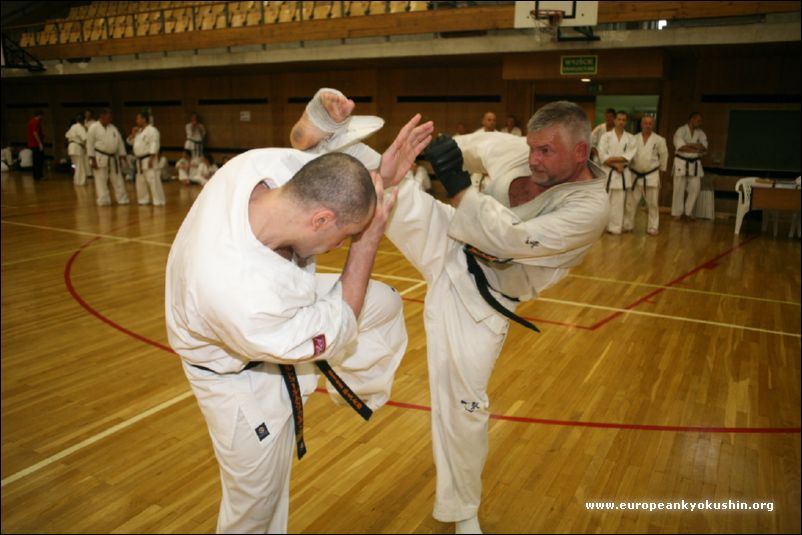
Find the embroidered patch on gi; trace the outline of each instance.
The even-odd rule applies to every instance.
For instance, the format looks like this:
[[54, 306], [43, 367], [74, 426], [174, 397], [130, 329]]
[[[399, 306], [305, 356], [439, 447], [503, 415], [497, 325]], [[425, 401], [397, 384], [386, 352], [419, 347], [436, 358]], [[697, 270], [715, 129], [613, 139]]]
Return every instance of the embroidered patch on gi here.
[[326, 341], [325, 334], [321, 334], [313, 338], [314, 351], [314, 355], [318, 355], [324, 352], [326, 348]]
[[479, 408], [479, 403], [477, 402], [470, 402], [463, 400], [461, 400], [461, 402], [464, 406], [465, 410], [471, 413], [472, 413], [477, 409]]
[[539, 246], [540, 246], [540, 242], [531, 238], [527, 238], [525, 242], [528, 245], [533, 248]]
[[268, 437], [270, 433], [269, 432], [265, 423], [263, 421], [255, 430], [255, 431], [260, 441], [261, 441]]

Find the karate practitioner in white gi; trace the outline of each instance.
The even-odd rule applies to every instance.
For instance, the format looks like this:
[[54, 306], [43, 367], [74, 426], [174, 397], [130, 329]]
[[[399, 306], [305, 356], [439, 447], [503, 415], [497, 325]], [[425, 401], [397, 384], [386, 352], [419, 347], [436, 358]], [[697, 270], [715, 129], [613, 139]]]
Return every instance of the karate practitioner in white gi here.
[[[602, 168], [607, 177], [607, 185], [610, 201], [610, 211], [607, 231], [612, 234], [621, 234], [624, 220], [625, 200], [627, 196], [627, 191], [632, 187], [632, 177], [628, 167], [637, 149], [637, 145], [635, 137], [624, 129], [628, 119], [628, 113], [619, 110], [615, 115], [614, 129], [602, 135], [598, 145], [599, 158], [602, 163]], [[631, 228], [622, 230], [630, 232]]]
[[205, 127], [200, 121], [198, 115], [193, 113], [190, 118], [190, 122], [185, 125], [186, 137], [184, 148], [192, 152], [193, 158], [200, 158], [204, 152], [204, 148], [203, 141], [206, 135], [206, 131]]
[[[217, 528], [220, 533], [275, 533], [287, 531], [290, 472], [294, 450], [302, 456], [303, 444], [297, 413], [318, 382], [315, 365], [325, 360], [373, 411], [388, 401], [393, 376], [404, 353], [407, 340], [400, 296], [392, 289], [368, 278], [394, 197], [384, 200], [381, 176], [372, 177], [360, 161], [345, 153], [318, 155], [290, 149], [258, 149], [237, 156], [221, 168], [196, 199], [171, 248], [166, 275], [166, 318], [170, 344], [182, 358], [183, 366], [207, 422], [220, 470], [223, 492]], [[432, 123], [416, 127], [419, 116], [412, 119], [380, 159], [379, 171], [387, 181], [399, 180], [431, 137]], [[351, 244], [342, 276], [315, 274], [314, 256], [340, 246], [349, 237]], [[332, 146], [333, 150], [358, 153], [364, 148]], [[347, 131], [348, 124], [335, 125]]]
[[612, 107], [605, 110], [605, 122], [598, 125], [592, 130], [591, 137], [591, 142], [592, 146], [591, 153], [593, 162], [600, 164], [598, 153], [598, 147], [601, 136], [607, 132], [611, 131], [614, 127], [616, 112]]
[[126, 152], [122, 137], [117, 129], [111, 122], [112, 112], [106, 108], [100, 111], [99, 120], [92, 124], [87, 133], [87, 151], [94, 174], [97, 201], [97, 205], [104, 206], [111, 204], [108, 186], [109, 179], [114, 189], [117, 204], [128, 204], [129, 201], [122, 173], [122, 166], [125, 162]]
[[629, 167], [632, 179], [632, 187], [631, 194], [627, 196], [623, 231], [628, 232], [633, 230], [635, 214], [641, 198], [645, 196], [648, 210], [647, 234], [652, 235], [657, 235], [659, 230], [659, 203], [660, 171], [667, 171], [668, 152], [665, 138], [653, 132], [654, 118], [650, 116], [644, 116], [641, 121], [641, 133], [635, 136], [637, 149]]
[[128, 142], [133, 148], [133, 153], [136, 160], [136, 188], [138, 200], [138, 204], [143, 205], [151, 204], [151, 199], [154, 206], [163, 206], [165, 202], [165, 196], [161, 182], [161, 171], [159, 167], [158, 158], [160, 147], [160, 133], [150, 122], [150, 116], [146, 110], [136, 114], [136, 124], [128, 138]]
[[[704, 132], [701, 128], [702, 118], [700, 112], [693, 112], [689, 115], [688, 123], [678, 128], [673, 137], [673, 144], [676, 151], [673, 166], [673, 196], [671, 213], [675, 220], [682, 220], [683, 213], [688, 219], [694, 220], [693, 212], [701, 185], [701, 178], [704, 174], [700, 158], [707, 152], [708, 141]], [[687, 199], [685, 195], [687, 190]]]
[[[416, 180], [406, 179], [398, 185], [398, 199], [385, 233], [424, 277], [428, 285], [424, 316], [427, 338], [434, 458], [437, 470], [434, 518], [444, 522], [455, 522], [457, 533], [481, 533], [478, 517], [482, 486], [481, 477], [488, 449], [489, 400], [486, 387], [507, 333], [509, 320], [482, 297], [476, 280], [467, 269], [471, 262], [489, 282], [489, 292], [508, 312], [514, 310], [520, 300], [529, 300], [567, 274], [570, 268], [578, 265], [608, 223], [608, 199], [605, 190], [606, 177], [597, 165], [590, 163], [590, 126], [582, 108], [564, 101], [546, 105], [529, 121], [527, 138], [501, 133], [483, 132], [436, 140], [426, 153], [457, 208], [441, 203], [421, 190]], [[488, 175], [484, 192], [471, 185], [470, 174]], [[467, 243], [472, 246], [470, 257], [464, 250]]]
[[68, 155], [70, 156], [74, 169], [74, 184], [80, 186], [86, 185], [86, 150], [87, 132], [83, 123], [84, 119], [83, 113], [79, 113], [74, 119], [74, 122], [64, 136], [68, 141]]

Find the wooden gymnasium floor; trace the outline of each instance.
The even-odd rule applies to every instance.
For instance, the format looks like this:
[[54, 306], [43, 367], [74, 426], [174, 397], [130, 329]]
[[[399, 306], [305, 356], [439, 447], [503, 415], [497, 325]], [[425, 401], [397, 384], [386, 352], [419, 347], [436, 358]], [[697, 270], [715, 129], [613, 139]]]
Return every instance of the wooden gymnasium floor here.
[[[800, 241], [761, 235], [754, 221], [740, 237], [733, 235], [733, 221], [674, 223], [663, 213], [662, 232], [656, 239], [645, 236], [645, 213], [639, 213], [636, 233], [619, 237], [605, 236], [572, 275], [520, 310], [543, 329], [539, 335], [513, 325], [491, 382], [490, 452], [484, 475], [485, 489], [480, 515], [485, 532], [800, 533]], [[175, 355], [168, 349], [163, 316], [164, 267], [171, 241], [200, 187], [165, 184], [168, 208], [130, 206], [95, 207], [93, 185], [76, 189], [64, 175], [35, 184], [29, 175], [2, 175], [2, 532], [207, 533], [214, 531], [220, 490], [217, 469], [205, 425]], [[391, 403], [365, 424], [349, 409], [335, 407], [322, 393], [311, 396], [306, 412], [308, 455], [293, 467], [289, 531], [311, 533], [449, 533], [454, 527], [431, 519], [434, 486], [421, 303], [427, 288], [406, 261], [387, 242], [376, 260], [375, 278], [395, 285], [403, 293], [410, 340], [408, 352], [397, 374]], [[773, 502], [773, 511], [590, 511], [584, 502]], [[337, 271], [344, 262], [344, 249], [319, 257], [321, 271]]]

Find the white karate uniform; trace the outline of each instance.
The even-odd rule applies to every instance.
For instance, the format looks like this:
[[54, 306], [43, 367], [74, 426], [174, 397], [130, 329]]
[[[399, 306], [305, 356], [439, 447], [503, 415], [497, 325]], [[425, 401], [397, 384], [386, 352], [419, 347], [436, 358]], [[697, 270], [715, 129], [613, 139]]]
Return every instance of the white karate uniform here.
[[601, 166], [607, 177], [607, 187], [610, 199], [610, 218], [607, 230], [612, 233], [621, 234], [623, 225], [626, 193], [632, 187], [632, 178], [629, 168], [625, 167], [622, 173], [603, 164], [609, 157], [622, 156], [630, 163], [637, 149], [637, 142], [633, 135], [625, 131], [619, 139], [614, 129], [603, 134], [600, 139], [598, 149]]
[[463, 247], [466, 243], [499, 258], [514, 260], [498, 269], [479, 261], [498, 301], [513, 311], [518, 304], [499, 293], [522, 300], [532, 299], [578, 264], [603, 232], [608, 220], [608, 203], [604, 177], [599, 167], [589, 163], [596, 179], [556, 185], [524, 205], [510, 208], [508, 190], [513, 179], [531, 174], [528, 165], [529, 150], [525, 138], [499, 133], [478, 133], [454, 137], [463, 152], [466, 170], [489, 175], [486, 195], [473, 186], [466, 191], [457, 210], [422, 192], [413, 179], [399, 184], [399, 197], [385, 233], [424, 277], [428, 285], [424, 314], [427, 339], [434, 458], [437, 470], [435, 518], [448, 523], [476, 516], [481, 498], [481, 476], [488, 449], [489, 400], [486, 387], [506, 336], [509, 321], [483, 300], [468, 269]]
[[[672, 216], [680, 216], [684, 213], [687, 217], [692, 215], [700, 189], [701, 178], [704, 174], [701, 162], [701, 155], [696, 153], [687, 153], [676, 151], [673, 166], [673, 183]], [[676, 130], [673, 139], [675, 151], [686, 144], [700, 143], [707, 149], [708, 141], [704, 131], [697, 127], [692, 134], [689, 127], [687, 123]], [[681, 158], [687, 158], [695, 161], [689, 162]], [[688, 194], [686, 200], [685, 195], [686, 189]]]
[[203, 140], [205, 138], [206, 132], [204, 125], [199, 123], [195, 126], [190, 122], [185, 125], [186, 139], [184, 149], [192, 151], [193, 157], [198, 158], [204, 153]]
[[[374, 411], [388, 401], [393, 377], [407, 346], [401, 298], [392, 288], [371, 280], [359, 319], [342, 299], [342, 287], [337, 274], [316, 275], [314, 262], [289, 261], [255, 239], [248, 220], [248, 208], [252, 190], [263, 180], [271, 189], [286, 183], [304, 164], [317, 156], [290, 149], [258, 149], [241, 154], [228, 162], [198, 196], [177, 234], [169, 255], [166, 276], [166, 320], [170, 345], [182, 358], [184, 370], [206, 420], [220, 469], [223, 490], [217, 532], [249, 533], [286, 532], [294, 436], [291, 402], [277, 364], [294, 364], [304, 400], [315, 390], [318, 378], [313, 361], [326, 359], [340, 376]], [[247, 361], [262, 361], [259, 366], [243, 371]], [[215, 372], [194, 368], [192, 364], [208, 368]], [[332, 398], [341, 403], [339, 395], [333, 392]]]
[[[624, 223], [623, 228], [628, 231], [633, 229], [635, 213], [642, 197], [646, 198], [648, 213], [648, 231], [657, 233], [659, 226], [659, 201], [660, 171], [667, 170], [668, 152], [665, 138], [653, 132], [644, 144], [642, 133], [635, 135], [637, 149], [629, 168], [633, 182], [631, 195], [627, 197]], [[638, 173], [646, 173], [652, 171], [643, 178], [638, 178]]]
[[[605, 121], [594, 128], [591, 133], [591, 148], [595, 148], [598, 152], [598, 146], [602, 135], [608, 132]], [[593, 159], [594, 163], [600, 164], [598, 156], [594, 156]]]
[[109, 123], [105, 128], [100, 121], [95, 121], [89, 129], [87, 135], [87, 153], [90, 158], [94, 157], [98, 167], [94, 174], [97, 204], [103, 206], [111, 204], [108, 186], [109, 179], [114, 189], [116, 199], [118, 204], [128, 204], [129, 200], [122, 174], [119, 158], [126, 155], [123, 139], [115, 126]]
[[523, 135], [522, 130], [518, 127], [516, 126], [511, 129], [512, 130], [508, 129], [505, 125], [505, 127], [501, 128], [500, 132], [504, 133], [508, 133], [517, 136], [521, 136]]
[[87, 133], [86, 129], [82, 123], [76, 121], [69, 129], [64, 136], [68, 141], [68, 152], [75, 170], [74, 173], [74, 185], [84, 186], [86, 182], [86, 148]]
[[178, 173], [178, 180], [184, 182], [188, 182], [189, 180], [191, 166], [191, 162], [183, 157], [176, 162], [176, 169]]
[[[94, 174], [94, 171], [91, 166], [88, 154], [85, 150], [85, 162], [86, 178], [93, 178]], [[89, 130], [93, 124], [94, 124], [98, 121], [94, 119], [86, 120], [84, 124], [85, 129], [88, 135]]]
[[161, 173], [157, 161], [153, 161], [160, 151], [160, 133], [152, 124], [148, 124], [133, 136], [129, 136], [128, 141], [133, 147], [133, 153], [136, 160], [136, 188], [139, 205], [146, 205], [151, 203], [151, 198], [154, 206], [163, 206], [165, 202], [165, 196], [161, 182]]

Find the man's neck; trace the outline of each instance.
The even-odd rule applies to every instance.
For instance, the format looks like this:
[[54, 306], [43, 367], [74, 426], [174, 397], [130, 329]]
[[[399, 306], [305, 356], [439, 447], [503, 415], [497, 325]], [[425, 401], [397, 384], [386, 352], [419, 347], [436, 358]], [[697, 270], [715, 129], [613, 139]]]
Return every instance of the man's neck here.
[[622, 127], [620, 130], [617, 127], [615, 130], [616, 135], [618, 138], [619, 139], [623, 136], [624, 130]]
[[651, 132], [642, 132], [642, 134], [644, 141], [649, 140], [647, 139], [651, 136]]

